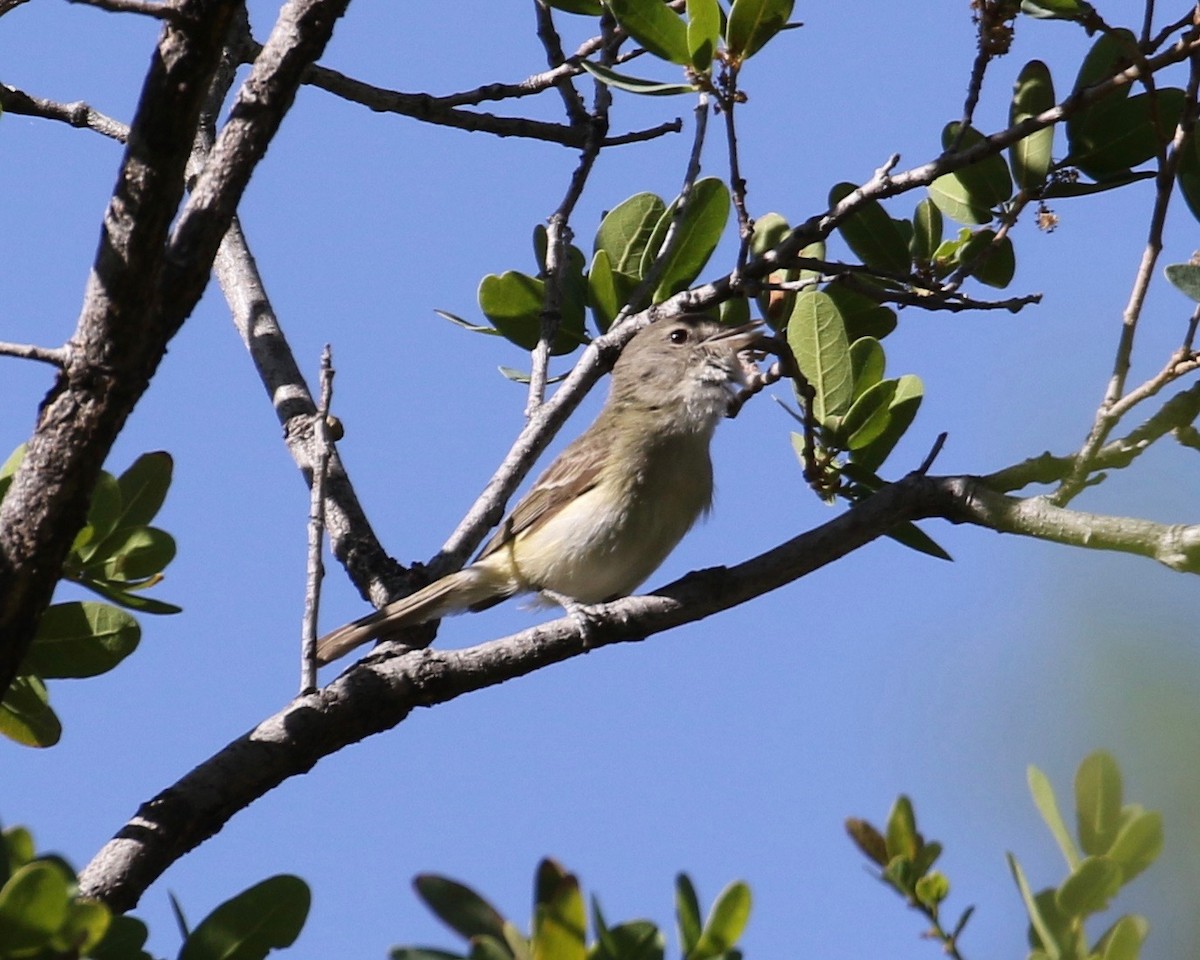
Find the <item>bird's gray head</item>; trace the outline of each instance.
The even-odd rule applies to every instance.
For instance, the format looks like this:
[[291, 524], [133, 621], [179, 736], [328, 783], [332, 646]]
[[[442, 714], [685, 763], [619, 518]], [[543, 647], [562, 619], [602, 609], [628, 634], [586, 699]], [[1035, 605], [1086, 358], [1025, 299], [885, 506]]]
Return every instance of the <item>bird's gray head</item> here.
[[656, 322], [638, 332], [628, 343], [613, 370], [612, 401], [637, 407], [655, 413], [687, 430], [711, 430], [729, 409], [730, 400], [745, 383], [745, 375], [737, 354], [758, 339], [761, 324], [753, 323], [734, 328], [722, 325], [709, 317], [697, 316]]

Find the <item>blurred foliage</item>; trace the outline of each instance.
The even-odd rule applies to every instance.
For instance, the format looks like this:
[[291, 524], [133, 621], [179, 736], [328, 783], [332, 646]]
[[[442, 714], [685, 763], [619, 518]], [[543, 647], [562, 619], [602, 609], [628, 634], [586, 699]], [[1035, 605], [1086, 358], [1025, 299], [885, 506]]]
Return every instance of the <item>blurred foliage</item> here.
[[[610, 926], [594, 896], [591, 901], [592, 943], [587, 943], [587, 911], [578, 879], [551, 859], [542, 860], [534, 877], [534, 907], [530, 934], [526, 936], [478, 893], [458, 881], [430, 874], [416, 876], [413, 887], [430, 910], [452, 930], [467, 941], [467, 953], [458, 954], [427, 947], [395, 947], [390, 953], [392, 960], [636, 960], [661, 960], [665, 955], [665, 939], [658, 927], [648, 920], [635, 920]], [[742, 882], [731, 883], [718, 895], [703, 922], [696, 890], [685, 873], [677, 876], [675, 901], [677, 929], [683, 960], [740, 960], [742, 953], [735, 947], [747, 924], [751, 907], [750, 889]]]
[[[52, 854], [36, 855], [32, 835], [24, 827], [14, 826], [0, 832], [0, 960], [66, 960], [82, 956], [96, 960], [153, 960], [143, 949], [148, 934], [146, 926], [135, 917], [115, 915], [100, 901], [80, 896], [74, 870], [62, 857]], [[183, 942], [177, 960], [260, 960], [273, 949], [290, 946], [299, 934], [308, 915], [310, 896], [307, 885], [295, 876], [279, 875], [260, 882], [217, 907], [190, 932], [182, 927]]]

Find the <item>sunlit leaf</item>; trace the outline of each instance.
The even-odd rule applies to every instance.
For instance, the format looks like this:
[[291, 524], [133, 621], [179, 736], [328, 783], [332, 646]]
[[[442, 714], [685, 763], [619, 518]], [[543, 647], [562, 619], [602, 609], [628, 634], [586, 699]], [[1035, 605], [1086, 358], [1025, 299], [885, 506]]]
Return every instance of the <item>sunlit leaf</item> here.
[[296, 940], [307, 918], [311, 900], [309, 888], [301, 878], [289, 875], [276, 875], [260, 882], [221, 904], [192, 930], [179, 953], [179, 960], [260, 960], [273, 950], [288, 947]]
[[726, 47], [733, 58], [743, 61], [752, 56], [785, 26], [792, 12], [793, 0], [734, 0], [730, 11], [726, 29]]
[[[1015, 125], [1054, 107], [1056, 102], [1050, 70], [1042, 61], [1032, 60], [1024, 66], [1016, 81], [1009, 119], [1010, 125]], [[1009, 153], [1014, 178], [1019, 186], [1026, 189], [1037, 188], [1045, 182], [1052, 162], [1054, 128], [1050, 125], [1031, 134], [1009, 147]]]
[[797, 295], [787, 326], [787, 339], [801, 371], [815, 392], [813, 416], [822, 423], [832, 416], [839, 416], [847, 410], [853, 397], [853, 375], [845, 326], [834, 301], [822, 292], [806, 290]]
[[694, 93], [696, 88], [690, 84], [683, 84], [675, 82], [665, 82], [636, 77], [615, 71], [604, 65], [584, 60], [579, 63], [586, 71], [605, 84], [637, 95], [654, 96], [669, 96]]
[[681, 65], [689, 64], [687, 29], [683, 20], [660, 0], [607, 0], [608, 5], [621, 27], [650, 53], [662, 59]]
[[[911, 259], [907, 239], [879, 202], [872, 200], [859, 206], [854, 213], [839, 224], [838, 229], [852, 251], [859, 256], [866, 265], [888, 273], [904, 275], [910, 271]], [[829, 204], [834, 207], [858, 188], [852, 183], [839, 183], [830, 190]]]
[[110, 605], [89, 601], [52, 604], [44, 614], [24, 665], [44, 678], [83, 678], [99, 675], [112, 669], [136, 649], [140, 639], [140, 628], [136, 620], [127, 613]]

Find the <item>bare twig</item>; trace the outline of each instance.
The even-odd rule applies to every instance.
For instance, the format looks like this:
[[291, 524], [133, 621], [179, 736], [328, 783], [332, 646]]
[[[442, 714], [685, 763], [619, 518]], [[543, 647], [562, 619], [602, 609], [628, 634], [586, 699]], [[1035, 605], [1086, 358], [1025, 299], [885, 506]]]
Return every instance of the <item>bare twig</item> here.
[[[546, 0], [534, 0], [538, 37], [546, 51], [548, 64], [553, 71], [566, 63], [566, 57], [561, 44], [561, 39], [554, 24], [552, 11]], [[569, 123], [574, 126], [589, 124], [590, 120], [582, 99], [572, 83], [572, 74], [578, 72], [578, 67], [573, 71], [565, 71], [554, 81], [554, 86], [558, 91], [563, 101]]]
[[52, 365], [61, 369], [66, 369], [70, 360], [70, 350], [68, 346], [52, 348], [29, 344], [23, 344], [0, 342], [0, 355], [12, 356], [17, 358], [34, 360]]
[[308, 535], [307, 571], [302, 633], [300, 696], [316, 690], [317, 668], [315, 655], [318, 630], [321, 582], [324, 576], [322, 557], [325, 523], [325, 486], [332, 448], [330, 417], [334, 372], [332, 367], [331, 348], [327, 343], [322, 352], [320, 370], [321, 400], [313, 422], [313, 431], [317, 452], [311, 487]]
[[179, 16], [179, 10], [168, 0], [161, 2], [154, 0], [68, 0], [68, 2], [86, 5], [110, 12], [127, 13], [133, 13], [166, 20], [175, 18]]
[[1162, 245], [1162, 232], [1175, 182], [1182, 148], [1190, 143], [1195, 121], [1195, 107], [1200, 86], [1200, 60], [1193, 52], [1186, 99], [1189, 108], [1184, 110], [1177, 126], [1169, 153], [1160, 160], [1156, 184], [1156, 193], [1148, 230], [1147, 240], [1124, 313], [1111, 376], [1091, 429], [1077, 457], [1075, 468], [1053, 495], [1054, 502], [1062, 507], [1084, 488], [1091, 468], [1090, 463], [1124, 413], [1139, 401], [1154, 394], [1174, 378], [1172, 371], [1181, 365], [1173, 357], [1165, 371], [1124, 397], [1138, 323]]
[[88, 128], [123, 143], [128, 137], [129, 128], [124, 124], [95, 110], [81, 100], [67, 104], [33, 96], [13, 87], [0, 84], [0, 107], [10, 113], [60, 121], [75, 127]]

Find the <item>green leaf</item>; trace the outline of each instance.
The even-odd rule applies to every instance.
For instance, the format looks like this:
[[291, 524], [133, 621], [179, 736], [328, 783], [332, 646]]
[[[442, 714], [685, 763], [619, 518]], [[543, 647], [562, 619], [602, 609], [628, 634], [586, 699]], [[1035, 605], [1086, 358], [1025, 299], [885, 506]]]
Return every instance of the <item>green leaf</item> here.
[[1084, 5], [1077, 0], [1022, 0], [1021, 7], [1022, 13], [1036, 18], [1047, 19], [1078, 20], [1082, 17]]
[[149, 936], [146, 926], [142, 921], [127, 915], [113, 915], [102, 941], [92, 949], [88, 955], [92, 960], [153, 960], [142, 948]]
[[1059, 811], [1056, 797], [1052, 785], [1044, 773], [1037, 766], [1030, 765], [1027, 769], [1027, 780], [1034, 803], [1062, 852], [1070, 869], [1075, 870], [1079, 865], [1081, 857]]
[[689, 64], [689, 53], [687, 31], [684, 21], [660, 0], [607, 0], [608, 6], [622, 28], [650, 53], [662, 59], [681, 65]]
[[1063, 181], [1051, 184], [1041, 192], [1044, 199], [1070, 198], [1090, 195], [1117, 189], [1138, 181], [1155, 178], [1156, 173], [1152, 170], [1134, 172], [1130, 171], [1109, 177], [1100, 183], [1090, 183], [1083, 181]]
[[64, 951], [78, 951], [79, 955], [92, 956], [91, 952], [103, 938], [113, 916], [106, 906], [98, 901], [85, 899], [74, 899], [69, 904], [66, 920], [57, 932], [54, 941], [55, 948]]
[[54, 745], [61, 737], [61, 723], [50, 706], [45, 685], [40, 678], [31, 674], [21, 674], [16, 677], [0, 701], [0, 733], [12, 740], [25, 746], [46, 747]]
[[586, 910], [576, 877], [567, 873], [557, 864], [549, 860], [543, 860], [538, 869], [537, 898], [533, 928], [532, 949], [532, 960], [586, 960]]
[[969, 274], [988, 286], [1003, 289], [1010, 284], [1015, 273], [1015, 254], [1011, 240], [1007, 235], [996, 242], [996, 231], [989, 229], [978, 230], [960, 249], [959, 256], [961, 263], [970, 265]]
[[513, 960], [514, 956], [506, 942], [491, 936], [484, 935], [471, 939], [469, 956], [470, 960]]
[[601, 16], [603, 12], [602, 4], [597, 0], [546, 0], [551, 7], [570, 13], [592, 16]]
[[389, 960], [463, 960], [462, 955], [432, 948], [414, 947], [394, 947], [389, 952]]
[[[1052, 125], [1037, 131], [1018, 141], [1008, 149], [1014, 177], [1019, 187], [1026, 189], [1036, 189], [1046, 181], [1052, 162], [1054, 130]], [[1056, 103], [1052, 79], [1049, 69], [1042, 61], [1032, 60], [1023, 67], [1016, 82], [1009, 117], [1010, 127], [1053, 108]]]
[[307, 883], [292, 875], [276, 875], [258, 883], [220, 905], [197, 925], [187, 938], [179, 954], [179, 960], [260, 960], [272, 950], [290, 947], [299, 935], [307, 917], [311, 901], [311, 896]]
[[163, 450], [140, 455], [117, 479], [121, 497], [122, 512], [116, 528], [148, 525], [158, 513], [164, 501], [172, 480], [173, 462], [171, 455]]
[[[907, 275], [912, 267], [907, 238], [878, 201], [871, 200], [859, 207], [854, 213], [839, 224], [838, 229], [849, 247], [869, 267], [892, 274]], [[829, 202], [832, 208], [858, 189], [854, 184], [844, 182], [836, 185], [830, 191]]]
[[942, 873], [935, 871], [919, 878], [915, 885], [915, 894], [920, 903], [931, 908], [935, 907], [948, 897], [950, 887], [948, 879]]
[[916, 826], [915, 815], [911, 801], [906, 795], [900, 795], [894, 803], [889, 815], [885, 831], [886, 846], [889, 858], [902, 857], [910, 859], [915, 856], [922, 844]]
[[850, 344], [850, 357], [853, 374], [853, 396], [857, 398], [862, 396], [864, 392], [882, 380], [886, 365], [886, 358], [881, 344], [874, 337], [861, 337]]
[[172, 536], [159, 528], [141, 526], [119, 528], [106, 537], [85, 569], [94, 576], [98, 571], [103, 579], [114, 581], [134, 582], [151, 577], [162, 572], [173, 559], [176, 553], [176, 544]]
[[1062, 955], [1061, 948], [1054, 934], [1054, 930], [1034, 896], [1019, 864], [1012, 853], [1006, 854], [1015, 881], [1023, 901], [1033, 929], [1037, 936], [1041, 946], [1049, 960], [1058, 960]]
[[934, 558], [952, 562], [954, 558], [927, 534], [912, 522], [905, 522], [894, 527], [885, 535], [899, 544]]
[[721, 30], [721, 12], [717, 0], [687, 0], [686, 7], [688, 17], [687, 34], [691, 64], [698, 71], [702, 73], [709, 70], [716, 52]]
[[1078, 833], [1081, 847], [1086, 854], [1096, 856], [1108, 853], [1121, 826], [1122, 791], [1121, 774], [1112, 756], [1104, 751], [1096, 751], [1084, 759], [1077, 771], [1075, 781], [1075, 800]]
[[748, 300], [740, 297], [721, 302], [718, 312], [718, 319], [723, 325], [731, 327], [744, 325], [751, 320]]
[[1200, 302], [1200, 264], [1188, 263], [1166, 265], [1164, 272], [1167, 279], [1183, 293], [1194, 301]]
[[[1111, 31], [1103, 32], [1083, 60], [1072, 89], [1072, 95], [1095, 84], [1106, 80], [1133, 63], [1133, 54], [1138, 50], [1137, 39], [1128, 28], [1118, 28]], [[1096, 115], [1101, 114], [1130, 96], [1131, 85], [1126, 84], [1115, 88], [1104, 97], [1084, 110], [1077, 111], [1068, 117], [1066, 127], [1068, 142], [1073, 143], [1085, 123], [1095, 123]]]
[[1161, 145], [1170, 142], [1187, 101], [1184, 92], [1176, 87], [1157, 90], [1155, 95], [1144, 93], [1117, 101], [1103, 110], [1089, 110], [1069, 138], [1070, 153], [1064, 162], [1076, 166], [1094, 180], [1103, 180], [1123, 173], [1155, 156]]
[[1163, 850], [1163, 833], [1161, 813], [1150, 811], [1139, 814], [1128, 820], [1120, 830], [1108, 851], [1108, 856], [1122, 867], [1123, 883], [1127, 883], [1150, 866]]
[[1097, 942], [1095, 951], [1102, 960], [1138, 960], [1141, 945], [1144, 941], [1148, 932], [1149, 925], [1145, 918], [1135, 915], [1128, 915], [1120, 918], [1105, 932]]
[[[543, 281], [515, 271], [509, 271], [501, 275], [488, 274], [481, 281], [478, 292], [480, 308], [497, 329], [511, 342], [530, 351], [537, 345], [541, 332], [541, 315], [544, 304], [545, 286]], [[552, 356], [569, 353], [586, 341], [579, 330], [572, 329], [567, 320], [567, 310], [564, 302], [563, 321], [551, 349]]]
[[726, 48], [733, 59], [743, 61], [752, 56], [785, 26], [792, 12], [793, 0], [734, 0], [730, 11], [726, 28]]
[[78, 579], [79, 584], [117, 605], [143, 613], [155, 615], [170, 615], [182, 612], [182, 608], [174, 604], [134, 594], [126, 591], [137, 589], [141, 589], [142, 585], [129, 585], [122, 589], [118, 589], [117, 585], [85, 577]]
[[611, 269], [616, 273], [624, 274], [640, 280], [642, 276], [640, 272], [643, 256], [651, 236], [666, 210], [666, 203], [654, 193], [640, 193], [630, 197], [605, 215], [597, 232], [594, 243], [594, 250], [604, 250], [609, 258]]
[[895, 396], [899, 380], [884, 380], [874, 384], [854, 401], [841, 423], [838, 433], [844, 447], [850, 450], [865, 448], [883, 434], [890, 420], [890, 405]]
[[[1194, 218], [1200, 222], [1200, 141], [1194, 133], [1185, 141], [1179, 155], [1178, 172], [1178, 182], [1181, 193]], [[0, 480], [0, 496], [2, 496], [2, 480]], [[1154, 171], [1147, 171], [1151, 176]], [[0, 471], [0, 477], [4, 476]]]
[[91, 499], [86, 527], [76, 539], [76, 544], [83, 546], [76, 551], [84, 562], [97, 554], [98, 549], [120, 521], [122, 510], [121, 492], [117, 479], [103, 470], [99, 477]]
[[67, 880], [57, 866], [44, 861], [35, 861], [18, 868], [0, 890], [0, 930], [4, 934], [0, 944], [6, 957], [17, 957], [36, 953], [47, 947], [54, 936], [67, 919], [70, 896]]
[[6, 460], [0, 467], [0, 479], [9, 478], [16, 472], [23, 460], [26, 453], [27, 446], [24, 443], [15, 448]]
[[693, 85], [659, 81], [622, 74], [601, 64], [583, 60], [579, 64], [595, 78], [605, 84], [637, 95], [652, 96], [669, 96], [695, 93], [696, 89]]
[[825, 423], [830, 417], [842, 415], [849, 407], [853, 396], [853, 374], [845, 326], [835, 303], [828, 295], [820, 291], [806, 290], [798, 294], [787, 326], [787, 338], [801, 371], [815, 391], [813, 415], [819, 423]]
[[[727, 223], [730, 209], [730, 197], [728, 189], [720, 179], [704, 178], [695, 183], [682, 216], [676, 228], [677, 241], [663, 268], [653, 299], [658, 303], [686, 288], [698, 275], [710, 258], [718, 243]], [[664, 237], [675, 208], [674, 204], [663, 215]], [[644, 257], [644, 276], [650, 266], [646, 259], [658, 253], [649, 246]]]
[[603, 250], [596, 250], [588, 275], [588, 302], [592, 309], [595, 323], [600, 332], [606, 332], [621, 309], [621, 299], [617, 291], [610, 259], [607, 252]]
[[928, 197], [918, 203], [913, 220], [914, 232], [910, 247], [912, 259], [920, 263], [926, 263], [932, 260], [935, 253], [942, 240], [943, 232], [943, 218], [940, 210]]
[[413, 885], [418, 895], [435, 915], [454, 931], [466, 938], [490, 935], [504, 941], [504, 918], [494, 907], [469, 887], [448, 878], [430, 874], [421, 874], [414, 878]]
[[729, 884], [718, 896], [706, 920], [699, 940], [687, 954], [688, 960], [706, 960], [721, 956], [734, 947], [744, 931], [751, 908], [751, 895], [749, 887], [743, 882], [736, 881]]
[[896, 311], [853, 289], [840, 279], [827, 285], [823, 290], [834, 302], [843, 319], [850, 342], [865, 337], [872, 337], [880, 341], [897, 327]]
[[[864, 447], [850, 452], [853, 461], [866, 470], [877, 471], [912, 424], [923, 398], [923, 383], [917, 375], [905, 374], [896, 380], [896, 392], [890, 404], [888, 424], [880, 436]], [[917, 536], [902, 540], [898, 527], [890, 535], [905, 545], [919, 549], [915, 544], [929, 539], [918, 531]], [[941, 556], [945, 553], [938, 548], [934, 556]], [[947, 553], [943, 559], [950, 559]], [[930, 539], [929, 544], [936, 546]]]
[[[993, 153], [970, 165], [939, 177], [928, 187], [931, 198], [946, 215], [961, 223], [974, 225], [988, 223], [994, 216], [994, 208], [1010, 198], [1012, 193], [1012, 180], [1003, 157]], [[949, 151], [958, 139], [959, 122], [952, 122], [944, 128], [942, 138], [943, 148]], [[962, 139], [960, 149], [965, 150], [983, 141], [984, 135], [969, 127]]]
[[684, 872], [676, 875], [675, 903], [676, 917], [682, 951], [685, 957], [692, 951], [700, 938], [702, 930], [698, 898], [690, 878]]
[[773, 212], [769, 212], [754, 220], [750, 251], [756, 257], [761, 256], [781, 243], [790, 231], [790, 226], [787, 220], [780, 214]]
[[1060, 910], [1069, 917], [1083, 918], [1106, 909], [1111, 899], [1120, 889], [1122, 873], [1121, 868], [1114, 860], [1104, 856], [1089, 856], [1080, 863], [1056, 891], [1056, 902]]
[[91, 601], [78, 601], [51, 605], [40, 620], [37, 633], [23, 666], [47, 679], [92, 677], [109, 671], [135, 650], [140, 640], [140, 627], [135, 619], [123, 611], [111, 606]]
[[599, 943], [591, 956], [591, 960], [663, 960], [665, 953], [665, 939], [655, 924], [645, 920], [635, 920], [610, 928], [602, 929], [597, 925]]

